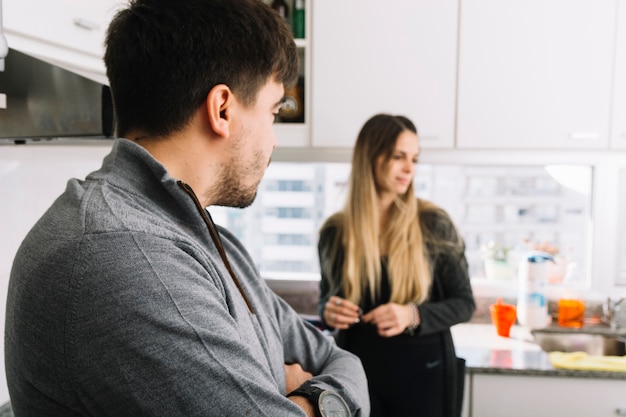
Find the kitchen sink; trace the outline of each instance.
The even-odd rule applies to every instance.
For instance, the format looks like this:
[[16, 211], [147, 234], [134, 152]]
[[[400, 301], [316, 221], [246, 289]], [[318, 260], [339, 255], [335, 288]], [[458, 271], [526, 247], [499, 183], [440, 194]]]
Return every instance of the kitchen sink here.
[[625, 356], [625, 340], [615, 335], [607, 334], [588, 333], [582, 330], [562, 331], [553, 331], [542, 329], [536, 329], [531, 331], [535, 342], [546, 352], [558, 351], [565, 352], [572, 352], [581, 351], [593, 355], [601, 356], [606, 355], [612, 355]]

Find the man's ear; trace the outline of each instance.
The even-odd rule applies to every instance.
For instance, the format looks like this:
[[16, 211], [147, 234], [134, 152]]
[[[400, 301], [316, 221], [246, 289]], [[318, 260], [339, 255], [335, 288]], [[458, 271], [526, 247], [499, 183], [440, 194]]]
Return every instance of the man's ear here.
[[233, 93], [227, 85], [223, 84], [218, 84], [211, 89], [206, 98], [208, 122], [215, 134], [221, 137], [228, 137], [230, 133], [230, 124], [231, 120], [230, 113], [230, 107], [233, 102]]

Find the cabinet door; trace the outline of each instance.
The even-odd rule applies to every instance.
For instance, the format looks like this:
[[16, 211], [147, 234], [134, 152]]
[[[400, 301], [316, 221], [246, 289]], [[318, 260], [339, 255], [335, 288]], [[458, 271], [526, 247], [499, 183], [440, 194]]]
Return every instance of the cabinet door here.
[[462, 0], [461, 5], [458, 111], [458, 148], [608, 149], [609, 135], [616, 0]]
[[470, 395], [472, 379], [470, 373], [466, 371], [465, 380], [464, 391], [462, 408], [461, 413], [461, 417], [470, 417]]
[[419, 0], [388, 2], [377, 0], [316, 0], [313, 5], [312, 32], [312, 145], [319, 147], [353, 147], [359, 130], [366, 120], [376, 113], [402, 114], [408, 116], [417, 126], [423, 147], [452, 147], [454, 139], [455, 95], [458, 0]]
[[616, 55], [615, 68], [614, 77], [615, 77], [613, 90], [614, 98], [611, 135], [611, 144], [613, 148], [626, 149], [626, 0], [618, 0], [618, 17]]
[[532, 376], [478, 374], [473, 376], [472, 383], [472, 405], [471, 416], [480, 417], [520, 417], [537, 416], [598, 417], [612, 417], [619, 414], [615, 410], [626, 410], [626, 400], [624, 394], [626, 390], [626, 380], [608, 380], [587, 378], [544, 377]]
[[117, 4], [122, 4], [124, 0], [105, 0], [91, 1], [69, 0], [4, 0], [4, 27], [9, 47], [23, 52], [107, 84], [104, 66], [102, 60], [104, 49], [104, 39], [106, 30]]

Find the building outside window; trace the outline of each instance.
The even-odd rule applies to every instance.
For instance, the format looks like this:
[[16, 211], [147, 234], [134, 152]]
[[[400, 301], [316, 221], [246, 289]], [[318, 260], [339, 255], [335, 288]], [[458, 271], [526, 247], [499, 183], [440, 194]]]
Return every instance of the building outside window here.
[[[515, 280], [515, 267], [520, 258], [533, 242], [538, 245], [545, 242], [558, 247], [558, 256], [566, 261], [561, 271], [561, 279], [576, 282], [582, 281], [588, 267], [591, 220], [591, 200], [592, 168], [585, 166], [504, 166], [436, 165], [418, 164], [415, 178], [415, 188], [417, 196], [430, 200], [446, 209], [459, 228], [466, 244], [470, 273], [473, 280]], [[263, 276], [267, 278], [307, 279], [319, 277], [319, 267], [317, 255], [317, 233], [323, 221], [343, 206], [350, 167], [348, 163], [292, 163], [272, 162], [259, 187], [257, 198], [251, 207], [243, 210], [219, 207], [208, 208], [215, 220], [235, 233], [249, 250]], [[507, 250], [512, 269], [494, 277], [486, 275], [485, 248], [491, 245], [498, 245]]]

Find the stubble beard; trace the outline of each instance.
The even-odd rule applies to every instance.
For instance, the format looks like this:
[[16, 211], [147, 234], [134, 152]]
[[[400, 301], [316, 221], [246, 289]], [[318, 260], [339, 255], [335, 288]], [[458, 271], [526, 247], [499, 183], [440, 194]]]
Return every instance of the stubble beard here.
[[245, 208], [250, 206], [254, 201], [257, 195], [258, 187], [262, 178], [262, 173], [256, 182], [251, 185], [244, 184], [243, 180], [264, 171], [261, 161], [261, 154], [255, 154], [251, 164], [246, 164], [239, 160], [235, 157], [231, 159], [230, 163], [223, 165], [219, 183], [216, 188], [218, 198], [215, 205], [237, 208]]

